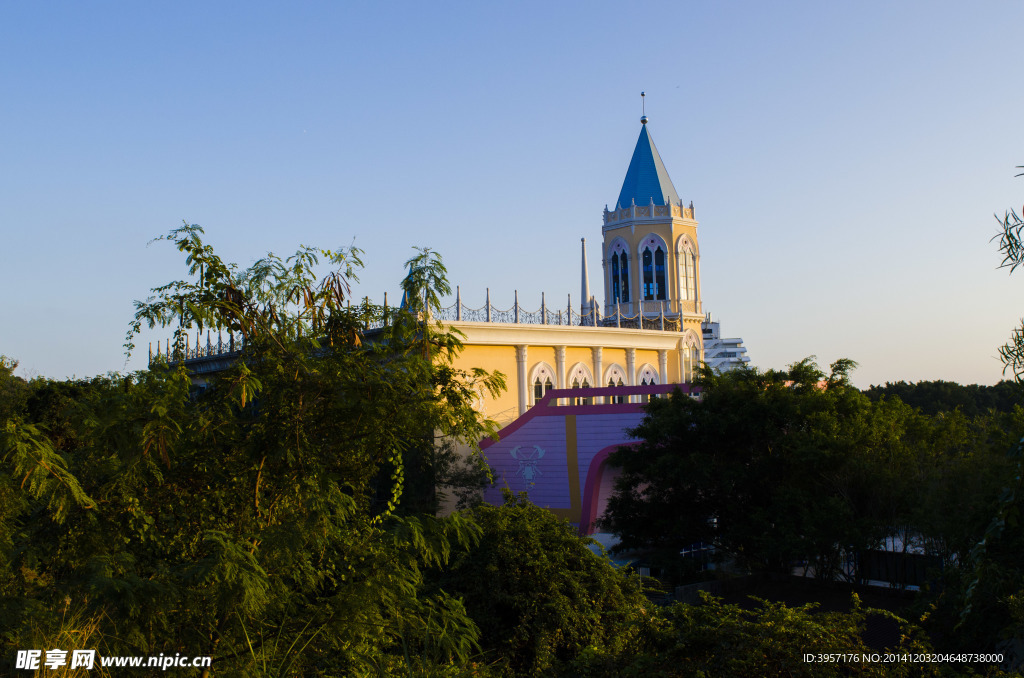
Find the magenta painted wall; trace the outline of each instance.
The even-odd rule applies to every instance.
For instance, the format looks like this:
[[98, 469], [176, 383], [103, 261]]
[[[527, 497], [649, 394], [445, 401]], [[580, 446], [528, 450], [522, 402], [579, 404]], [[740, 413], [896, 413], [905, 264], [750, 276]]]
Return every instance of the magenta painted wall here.
[[[534, 407], [500, 432], [498, 441], [487, 440], [480, 444], [495, 476], [496, 485], [485, 492], [485, 501], [496, 504], [502, 501], [501, 491], [505, 487], [516, 493], [523, 492], [537, 505], [555, 510], [577, 525], [582, 533], [592, 533], [594, 519], [602, 515], [613, 488], [614, 474], [604, 468], [607, 455], [621, 445], [633, 443], [626, 431], [637, 426], [644, 418], [643, 405], [636, 403], [576, 406], [557, 404], [559, 400], [570, 403], [572, 397], [590, 397], [606, 395], [661, 395], [678, 388], [688, 391], [687, 385], [641, 386], [550, 391]], [[575, 438], [566, 440], [568, 417], [570, 431], [575, 425]], [[570, 469], [575, 464], [575, 476], [570, 478]], [[574, 505], [574, 491], [578, 499]]]

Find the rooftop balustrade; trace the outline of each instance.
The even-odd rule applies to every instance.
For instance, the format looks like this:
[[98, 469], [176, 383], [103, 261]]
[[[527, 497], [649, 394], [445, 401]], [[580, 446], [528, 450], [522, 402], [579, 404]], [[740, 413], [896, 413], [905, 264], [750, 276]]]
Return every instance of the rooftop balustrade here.
[[[571, 296], [567, 296], [567, 304], [563, 307], [549, 307], [542, 293], [540, 309], [528, 310], [519, 305], [517, 291], [511, 308], [501, 309], [491, 304], [488, 289], [484, 306], [477, 308], [470, 307], [462, 302], [460, 289], [456, 287], [456, 299], [454, 304], [432, 313], [430, 318], [446, 322], [479, 322], [483, 323], [616, 328], [677, 332], [682, 329], [677, 315], [667, 313], [664, 302], [645, 303], [643, 311], [631, 315], [623, 311], [623, 304], [613, 305], [615, 313], [602, 315], [597, 303], [592, 303], [588, 311], [581, 313], [572, 307]], [[240, 335], [208, 330], [204, 339], [201, 332], [183, 334], [182, 342], [177, 346], [171, 339], [156, 344], [156, 354], [149, 346], [149, 362], [159, 359], [170, 362], [206, 360], [240, 353], [244, 346], [244, 338]], [[388, 308], [386, 294], [384, 306], [371, 305], [367, 297], [362, 304], [366, 318], [364, 325], [366, 331], [378, 330], [388, 325], [395, 311], [394, 307]]]

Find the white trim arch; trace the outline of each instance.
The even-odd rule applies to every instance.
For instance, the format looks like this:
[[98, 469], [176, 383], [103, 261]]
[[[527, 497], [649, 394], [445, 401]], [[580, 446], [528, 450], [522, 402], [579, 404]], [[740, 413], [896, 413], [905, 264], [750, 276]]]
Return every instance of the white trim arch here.
[[659, 235], [653, 232], [645, 235], [638, 243], [636, 253], [638, 255], [642, 254], [643, 250], [648, 247], [655, 248], [659, 243], [667, 255], [669, 251], [668, 246], [664, 239]]
[[[594, 387], [594, 382], [593, 375], [590, 369], [585, 363], [577, 362], [569, 370], [566, 377], [566, 388], [573, 389]], [[593, 399], [589, 398], [583, 398], [577, 397], [572, 399], [574, 405], [590, 405]]]
[[[583, 383], [586, 382], [586, 387], [590, 387], [594, 385], [594, 380], [591, 369], [584, 362], [576, 362], [568, 371], [566, 377], [566, 388], [584, 388]], [[574, 386], [574, 380], [578, 384]]]
[[[557, 374], [548, 363], [542, 361], [534, 365], [530, 372], [528, 383], [530, 406], [534, 405], [547, 391], [556, 388], [557, 380]], [[538, 384], [540, 387], [540, 397], [538, 397]]]
[[655, 385], [660, 383], [660, 377], [657, 369], [649, 363], [645, 363], [639, 367], [637, 371], [636, 381], [637, 385]]
[[630, 249], [628, 243], [622, 236], [616, 236], [609, 241], [606, 252], [606, 256], [610, 258], [612, 254], [617, 254], [622, 251], [626, 252], [629, 257]]
[[698, 256], [699, 256], [699, 248], [695, 240], [685, 233], [676, 238], [676, 252], [678, 253], [688, 248]]
[[624, 386], [629, 384], [625, 370], [618, 363], [613, 363], [606, 368], [602, 380], [602, 386], [610, 386], [609, 382], [615, 382], [613, 386]]

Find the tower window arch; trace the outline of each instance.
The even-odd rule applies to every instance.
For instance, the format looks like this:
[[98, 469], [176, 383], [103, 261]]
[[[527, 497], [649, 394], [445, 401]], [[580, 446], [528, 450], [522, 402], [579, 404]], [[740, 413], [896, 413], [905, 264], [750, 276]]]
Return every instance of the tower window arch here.
[[611, 303], [628, 303], [630, 298], [629, 285], [630, 281], [629, 270], [629, 262], [626, 243], [620, 238], [616, 238], [611, 245], [609, 258], [610, 274], [610, 295]]
[[644, 239], [639, 253], [641, 265], [642, 287], [642, 293], [644, 301], [667, 300], [667, 274], [666, 265], [668, 248], [660, 237], [652, 235]]

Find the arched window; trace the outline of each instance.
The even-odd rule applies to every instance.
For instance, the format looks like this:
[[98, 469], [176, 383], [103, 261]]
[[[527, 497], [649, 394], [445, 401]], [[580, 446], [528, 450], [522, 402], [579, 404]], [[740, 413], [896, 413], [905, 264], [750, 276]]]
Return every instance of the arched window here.
[[666, 257], [664, 249], [659, 243], [652, 252], [651, 247], [645, 247], [642, 253], [643, 281], [644, 300], [666, 300], [666, 270], [665, 265]]
[[[657, 370], [651, 364], [643, 364], [637, 372], [637, 383], [642, 386], [651, 385], [655, 385], [659, 383], [659, 378]], [[648, 393], [640, 396], [640, 401], [645, 402], [649, 401], [651, 397]]]
[[611, 287], [610, 291], [611, 303], [628, 303], [630, 298], [628, 260], [627, 249], [624, 241], [620, 238], [616, 238], [611, 245], [610, 263], [610, 279]]
[[[625, 371], [616, 363], [612, 363], [604, 372], [604, 379], [609, 387], [620, 387], [625, 385]], [[626, 402], [626, 396], [617, 395], [608, 397], [608, 403], [622, 403]]]
[[531, 372], [533, 391], [532, 390], [533, 402], [530, 404], [536, 404], [547, 392], [553, 388], [553, 380], [554, 372], [548, 364], [543, 362], [535, 365]]
[[[589, 369], [582, 363], [577, 363], [569, 370], [568, 381], [573, 389], [590, 389], [592, 382], [592, 377]], [[592, 399], [588, 397], [586, 398], [577, 397], [573, 399], [573, 404], [578, 405], [588, 405], [592, 404]]]
[[696, 256], [687, 243], [682, 251], [678, 253], [679, 270], [680, 292], [680, 298], [684, 300], [696, 300]]
[[701, 350], [695, 335], [691, 335], [685, 339], [686, 344], [683, 350], [683, 380], [688, 383], [692, 383], [696, 375], [697, 370], [701, 363]]

